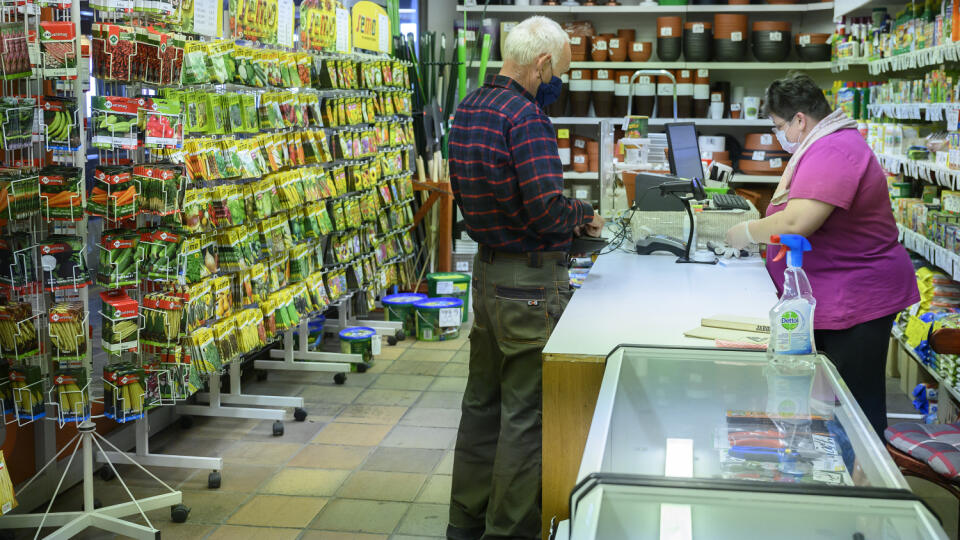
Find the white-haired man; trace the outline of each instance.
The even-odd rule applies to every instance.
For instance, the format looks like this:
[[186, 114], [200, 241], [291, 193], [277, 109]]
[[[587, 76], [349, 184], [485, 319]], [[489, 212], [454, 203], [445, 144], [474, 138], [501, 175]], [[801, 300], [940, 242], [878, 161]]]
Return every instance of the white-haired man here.
[[554, 21], [539, 16], [526, 19], [510, 30], [502, 50], [504, 61], [501, 71], [464, 99], [457, 109], [449, 137], [451, 184], [469, 234], [479, 245], [473, 276], [474, 323], [470, 335], [469, 375], [464, 396], [454, 459], [448, 539], [540, 538], [541, 440], [541, 351], [569, 299], [568, 254], [573, 235], [582, 231], [599, 236], [604, 221], [588, 203], [565, 198], [555, 131], [544, 109], [558, 96], [561, 86], [559, 76], [568, 70], [571, 56], [568, 34]]

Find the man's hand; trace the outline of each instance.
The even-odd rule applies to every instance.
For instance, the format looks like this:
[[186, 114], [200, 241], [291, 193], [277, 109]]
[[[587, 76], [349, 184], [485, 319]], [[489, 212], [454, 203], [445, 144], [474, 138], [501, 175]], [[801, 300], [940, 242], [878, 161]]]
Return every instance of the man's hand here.
[[592, 221], [584, 226], [584, 232], [589, 236], [596, 237], [600, 237], [602, 232], [603, 227], [605, 222], [604, 218], [597, 212], [596, 212]]

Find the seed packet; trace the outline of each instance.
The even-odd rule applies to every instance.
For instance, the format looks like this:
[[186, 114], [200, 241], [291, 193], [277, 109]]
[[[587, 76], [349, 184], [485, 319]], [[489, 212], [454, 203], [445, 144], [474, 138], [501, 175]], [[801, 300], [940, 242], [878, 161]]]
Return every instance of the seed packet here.
[[132, 150], [137, 148], [139, 144], [139, 132], [138, 119], [139, 99], [113, 96], [93, 96], [92, 101], [92, 116], [91, 120], [94, 130], [92, 141], [94, 147], [105, 149], [123, 149]]
[[47, 150], [76, 150], [80, 147], [79, 132], [79, 124], [77, 120], [78, 111], [76, 99], [72, 98], [50, 97], [44, 96], [39, 99], [39, 105], [42, 111], [41, 125], [41, 133], [45, 134], [44, 138]]
[[182, 108], [179, 100], [172, 99], [150, 98], [141, 111], [145, 118], [144, 125], [145, 146], [151, 148], [178, 148], [182, 146], [183, 138]]
[[0, 64], [3, 79], [9, 80], [32, 76], [32, 70], [28, 52], [28, 47], [24, 24], [20, 23], [12, 23], [0, 24]]
[[84, 288], [91, 282], [86, 263], [86, 251], [83, 239], [77, 236], [59, 235], [52, 235], [38, 246], [41, 256], [41, 266], [44, 272], [44, 291], [54, 291]]
[[41, 67], [44, 78], [67, 78], [71, 79], [77, 77], [77, 63], [75, 26], [73, 22], [47, 21], [41, 21], [40, 43]]
[[196, 41], [189, 41], [185, 43], [184, 56], [184, 60], [181, 78], [181, 84], [186, 85], [192, 85], [205, 84], [211, 82], [211, 76], [206, 62], [206, 58], [209, 54], [209, 47], [207, 43]]

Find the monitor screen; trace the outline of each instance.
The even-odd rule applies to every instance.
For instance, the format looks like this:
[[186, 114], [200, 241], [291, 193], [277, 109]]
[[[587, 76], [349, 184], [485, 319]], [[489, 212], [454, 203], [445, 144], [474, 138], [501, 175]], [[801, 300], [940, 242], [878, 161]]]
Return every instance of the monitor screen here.
[[695, 125], [691, 123], [667, 123], [665, 127], [669, 147], [670, 165], [671, 173], [680, 178], [692, 180], [694, 188], [694, 194], [701, 198], [704, 176]]

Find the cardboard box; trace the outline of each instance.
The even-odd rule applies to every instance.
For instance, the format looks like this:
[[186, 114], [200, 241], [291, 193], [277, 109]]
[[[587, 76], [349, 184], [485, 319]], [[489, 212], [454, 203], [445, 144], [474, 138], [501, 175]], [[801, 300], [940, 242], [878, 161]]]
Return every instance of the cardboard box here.
[[898, 340], [891, 336], [888, 346], [888, 350], [886, 364], [886, 377], [891, 378], [900, 378], [900, 369], [899, 356], [898, 352], [900, 345]]

